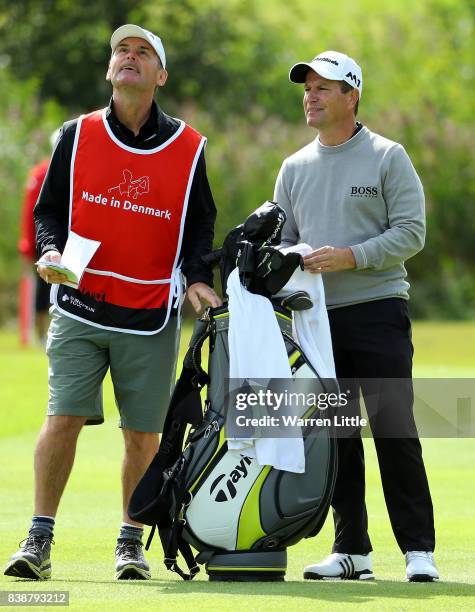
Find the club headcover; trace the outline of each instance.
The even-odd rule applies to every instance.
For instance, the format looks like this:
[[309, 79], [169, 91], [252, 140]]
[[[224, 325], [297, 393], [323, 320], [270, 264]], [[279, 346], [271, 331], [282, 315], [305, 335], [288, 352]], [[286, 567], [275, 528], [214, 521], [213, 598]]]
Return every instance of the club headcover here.
[[262, 295], [269, 298], [279, 292], [287, 283], [295, 270], [299, 267], [303, 270], [303, 259], [301, 255], [297, 253], [287, 253], [285, 255], [275, 248], [270, 246], [265, 246], [258, 249], [254, 249], [253, 255], [254, 263], [254, 268], [252, 272], [249, 271], [249, 265], [242, 270], [241, 265], [242, 260], [239, 258], [239, 271], [241, 283], [251, 292]]
[[240, 281], [249, 291], [270, 297], [279, 291], [287, 283], [295, 269], [299, 266], [303, 269], [303, 261], [300, 255], [293, 253], [284, 255], [273, 246], [280, 244], [282, 228], [286, 220], [285, 211], [274, 202], [266, 201], [248, 217], [243, 224], [236, 227], [227, 235], [221, 250], [221, 278], [223, 290], [226, 288], [229, 275], [236, 265], [239, 269]]
[[271, 245], [276, 245], [280, 243], [281, 239], [281, 231], [286, 219], [286, 213], [276, 202], [266, 201], [250, 215], [248, 216], [243, 225], [243, 232], [246, 239], [254, 243], [265, 242]]

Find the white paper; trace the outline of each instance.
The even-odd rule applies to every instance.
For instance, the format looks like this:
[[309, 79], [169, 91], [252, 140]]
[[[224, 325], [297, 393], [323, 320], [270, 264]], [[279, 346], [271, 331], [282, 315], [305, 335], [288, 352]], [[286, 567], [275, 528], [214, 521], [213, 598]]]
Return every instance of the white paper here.
[[61, 259], [61, 263], [74, 273], [77, 277], [79, 283], [85, 269], [94, 255], [100, 245], [100, 241], [93, 240], [82, 237], [75, 233], [70, 231]]
[[56, 271], [64, 274], [68, 277], [68, 281], [62, 284], [77, 288], [79, 284], [85, 269], [94, 255], [101, 243], [98, 241], [85, 238], [71, 231], [70, 230], [64, 250], [61, 257], [61, 263], [46, 262], [41, 260], [37, 263]]

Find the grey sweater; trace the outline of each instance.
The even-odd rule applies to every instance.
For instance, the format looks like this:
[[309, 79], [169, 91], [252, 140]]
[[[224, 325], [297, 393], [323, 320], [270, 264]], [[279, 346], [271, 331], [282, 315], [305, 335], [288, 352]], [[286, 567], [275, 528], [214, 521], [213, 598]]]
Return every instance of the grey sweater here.
[[315, 249], [326, 245], [351, 248], [356, 261], [356, 269], [323, 274], [327, 307], [332, 308], [391, 297], [409, 298], [404, 262], [423, 248], [425, 235], [424, 195], [422, 185], [407, 154], [402, 146], [362, 127], [351, 139], [338, 146], [323, 146], [318, 138], [285, 160], [276, 181], [274, 200], [285, 209], [288, 218], [283, 230], [283, 244], [288, 245], [305, 242]]

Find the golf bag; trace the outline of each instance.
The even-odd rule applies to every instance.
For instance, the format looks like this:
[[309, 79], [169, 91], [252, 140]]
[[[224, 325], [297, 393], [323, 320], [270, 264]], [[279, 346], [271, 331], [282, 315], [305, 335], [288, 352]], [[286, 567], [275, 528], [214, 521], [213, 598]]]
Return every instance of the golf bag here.
[[[157, 526], [164, 550], [166, 567], [186, 579], [191, 579], [199, 570], [197, 563], [204, 563], [210, 580], [283, 580], [287, 565], [286, 549], [303, 538], [316, 535], [323, 525], [330, 504], [336, 472], [336, 442], [330, 426], [302, 428], [306, 468], [302, 474], [278, 470], [270, 466], [258, 465], [257, 460], [229, 450], [225, 435], [226, 380], [229, 376], [228, 309], [226, 305], [219, 308], [209, 308], [197, 322], [184, 360], [182, 373], [175, 388], [166, 419], [160, 449], [132, 496], [128, 512], [132, 519], [152, 526], [147, 549]], [[282, 225], [285, 218], [283, 211], [273, 203], [266, 203], [240, 227], [232, 231], [216, 257], [220, 260], [223, 288], [230, 270], [238, 265], [241, 281], [260, 293], [269, 296], [281, 288], [301, 262], [299, 258], [278, 255], [268, 239], [280, 241], [276, 223]], [[320, 379], [307, 358], [292, 336], [292, 310], [311, 307], [308, 295], [298, 292], [282, 301], [272, 300], [274, 311], [283, 337], [293, 377], [323, 393], [338, 392], [337, 382]], [[267, 222], [274, 215], [266, 238], [250, 236], [245, 227], [262, 227], [258, 212]], [[319, 408], [314, 405], [302, 409], [301, 417], [314, 418], [324, 416]], [[201, 350], [206, 341], [209, 347], [208, 373], [201, 366]], [[186, 574], [177, 563], [178, 550], [182, 555], [190, 570]], [[202, 411], [200, 392], [205, 385], [207, 389], [204, 412]], [[195, 558], [191, 546], [200, 553]], [[183, 442], [187, 428], [188, 432], [184, 448]]]

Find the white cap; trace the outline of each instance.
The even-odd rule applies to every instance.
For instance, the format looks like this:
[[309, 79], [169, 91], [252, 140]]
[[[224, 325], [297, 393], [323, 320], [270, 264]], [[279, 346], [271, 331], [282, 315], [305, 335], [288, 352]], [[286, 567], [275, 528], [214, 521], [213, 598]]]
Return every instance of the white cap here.
[[361, 67], [350, 57], [342, 53], [334, 51], [326, 51], [316, 56], [311, 62], [301, 62], [296, 64], [290, 69], [289, 76], [290, 81], [296, 83], [304, 83], [309, 69], [313, 70], [322, 77], [331, 80], [345, 81], [358, 90], [361, 96], [363, 87], [362, 72]]
[[132, 24], [128, 24], [121, 26], [113, 32], [110, 42], [112, 51], [113, 51], [123, 39], [131, 37], [144, 39], [151, 45], [157, 54], [161, 62], [162, 67], [166, 68], [166, 57], [164, 47], [160, 38], [149, 31], [139, 26]]

